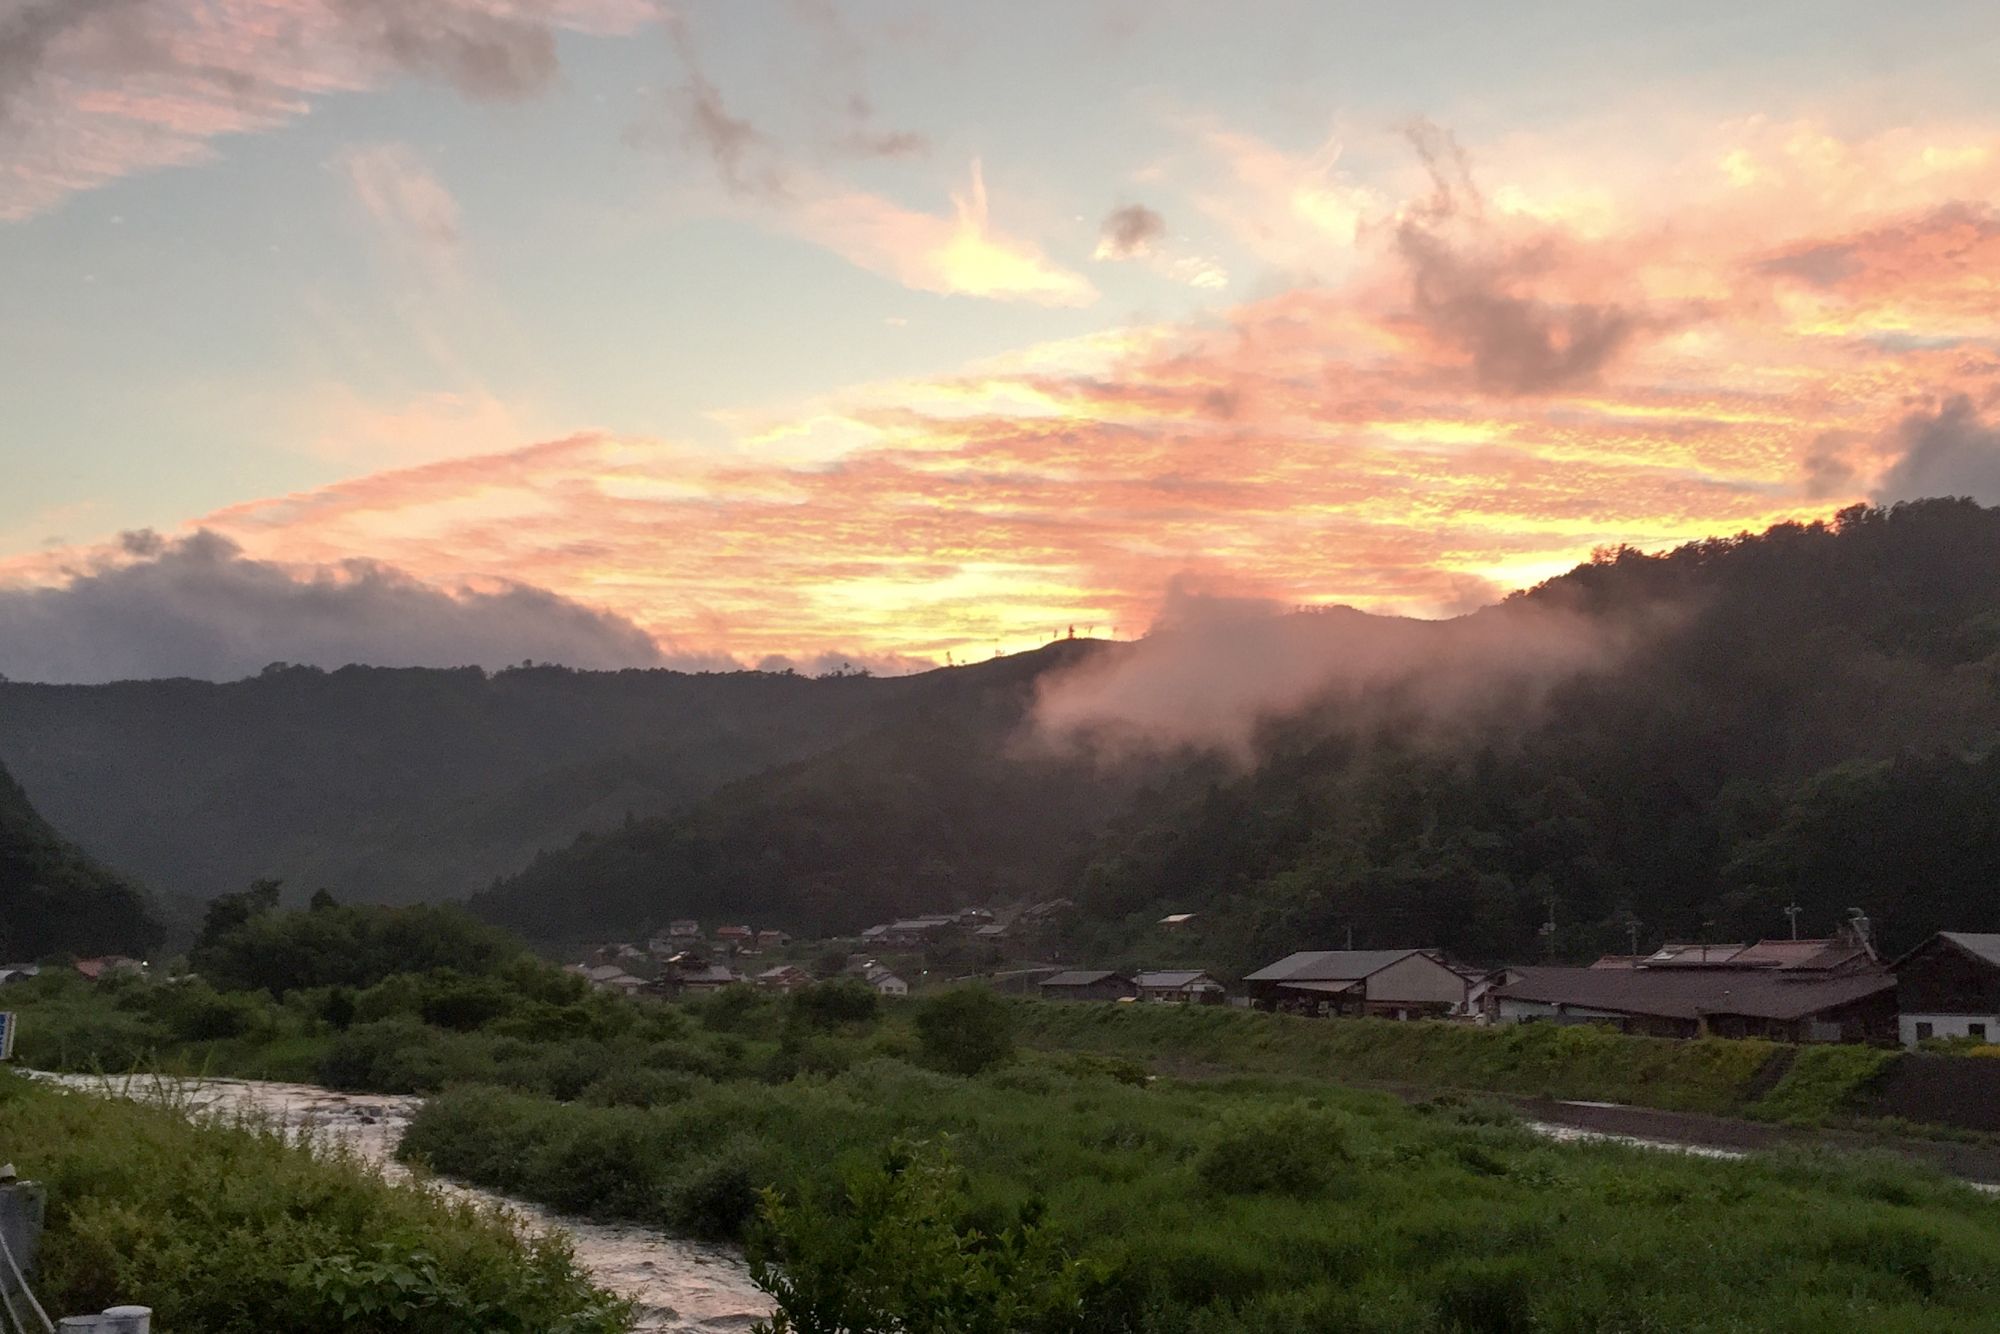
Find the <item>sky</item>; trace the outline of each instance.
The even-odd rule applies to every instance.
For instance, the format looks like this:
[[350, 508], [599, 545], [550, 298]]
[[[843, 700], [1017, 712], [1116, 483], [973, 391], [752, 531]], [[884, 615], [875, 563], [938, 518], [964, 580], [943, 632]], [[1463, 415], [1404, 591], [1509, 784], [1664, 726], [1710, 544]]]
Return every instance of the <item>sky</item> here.
[[0, 0], [0, 674], [50, 679], [236, 674], [272, 660], [905, 669], [1020, 650], [1069, 632], [1131, 638], [1189, 592], [1436, 618], [1464, 613], [1621, 543], [1652, 549], [1924, 494], [2000, 495], [2000, 11], [1984, 3], [1439, 3], [761, 0]]

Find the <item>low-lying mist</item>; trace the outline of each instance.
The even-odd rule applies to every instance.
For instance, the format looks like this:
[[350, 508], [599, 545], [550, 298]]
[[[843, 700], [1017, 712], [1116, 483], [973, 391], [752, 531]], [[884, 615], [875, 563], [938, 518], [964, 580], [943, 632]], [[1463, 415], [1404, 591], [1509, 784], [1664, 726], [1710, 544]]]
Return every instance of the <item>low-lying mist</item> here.
[[1170, 590], [1161, 614], [1147, 636], [1043, 680], [1032, 717], [1034, 734], [1043, 742], [1063, 749], [1086, 748], [1108, 757], [1189, 748], [1212, 750], [1247, 765], [1257, 758], [1259, 732], [1270, 722], [1311, 711], [1336, 724], [1354, 725], [1392, 717], [1447, 726], [1499, 708], [1512, 720], [1526, 720], [1561, 681], [1612, 666], [1662, 620], [1659, 614], [1614, 623], [1520, 597], [1451, 620], [1432, 621], [1372, 615], [1345, 606], [1299, 612], [1253, 599], [1207, 597]]

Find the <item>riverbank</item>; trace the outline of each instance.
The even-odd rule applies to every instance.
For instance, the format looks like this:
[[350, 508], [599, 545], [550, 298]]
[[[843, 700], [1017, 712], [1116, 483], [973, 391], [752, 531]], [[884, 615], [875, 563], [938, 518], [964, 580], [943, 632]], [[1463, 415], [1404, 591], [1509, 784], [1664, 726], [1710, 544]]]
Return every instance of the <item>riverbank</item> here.
[[409, 1095], [351, 1094], [304, 1084], [241, 1080], [35, 1074], [35, 1079], [75, 1091], [163, 1106], [195, 1121], [231, 1125], [246, 1120], [274, 1130], [292, 1140], [346, 1153], [392, 1182], [415, 1182], [451, 1200], [500, 1215], [525, 1235], [550, 1238], [571, 1250], [578, 1268], [595, 1284], [630, 1304], [632, 1334], [729, 1334], [746, 1330], [770, 1313], [770, 1299], [753, 1285], [741, 1255], [727, 1248], [671, 1239], [652, 1229], [614, 1225], [559, 1215], [533, 1204], [428, 1175], [415, 1174], [394, 1155], [423, 1099]]
[[340, 1145], [297, 1145], [273, 1125], [247, 1120], [196, 1125], [176, 1109], [73, 1094], [0, 1070], [0, 1155], [47, 1189], [47, 1219], [36, 1289], [51, 1311], [93, 1311], [135, 1299], [153, 1308], [160, 1333], [266, 1334], [275, 1328], [302, 1334], [450, 1334], [472, 1328], [515, 1333], [616, 1334], [629, 1326], [625, 1305], [589, 1281], [560, 1237], [523, 1234], [491, 1211], [414, 1185], [393, 1185]]

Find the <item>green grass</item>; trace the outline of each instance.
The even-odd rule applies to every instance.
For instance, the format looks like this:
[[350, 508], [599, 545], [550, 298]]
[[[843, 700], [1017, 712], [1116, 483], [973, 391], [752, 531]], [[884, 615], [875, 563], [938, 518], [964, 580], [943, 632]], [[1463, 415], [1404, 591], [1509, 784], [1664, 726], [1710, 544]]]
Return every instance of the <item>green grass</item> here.
[[1778, 1048], [1767, 1042], [1708, 1039], [1686, 1041], [1630, 1036], [1590, 1026], [1514, 1025], [1488, 1027], [1440, 1022], [1318, 1019], [1229, 1008], [1032, 1002], [1020, 1006], [1018, 1037], [1023, 1043], [1052, 1050], [1076, 1050], [1117, 1055], [1184, 1072], [1221, 1071], [1317, 1076], [1328, 1079], [1402, 1083], [1421, 1087], [1624, 1102], [1683, 1111], [1728, 1112], [1744, 1106], [1757, 1074]]
[[1901, 1051], [1846, 1045], [1801, 1047], [1789, 1069], [1769, 1093], [1747, 1109], [1753, 1117], [1797, 1125], [1818, 1126], [1855, 1117], [1864, 1094], [1902, 1055]]
[[519, 1237], [505, 1221], [422, 1188], [387, 1185], [378, 1174], [338, 1154], [291, 1146], [275, 1126], [192, 1124], [176, 1110], [63, 1092], [0, 1071], [0, 1155], [47, 1188], [48, 1212], [36, 1289], [53, 1314], [93, 1312], [121, 1301], [153, 1307], [159, 1334], [384, 1333], [451, 1334], [468, 1329], [606, 1334], [627, 1328], [625, 1309], [589, 1283], [560, 1242]]
[[967, 1221], [998, 1223], [1033, 1199], [1074, 1251], [1105, 1265], [1109, 1278], [1075, 1329], [1176, 1334], [1327, 1329], [1432, 1334], [1454, 1331], [1955, 1331], [1990, 1330], [2000, 1295], [2000, 1204], [1909, 1164], [1804, 1156], [1721, 1162], [1608, 1146], [1556, 1146], [1508, 1124], [1502, 1114], [1449, 1102], [1416, 1109], [1387, 1094], [1331, 1089], [1320, 1080], [1268, 1076], [1136, 1084], [1052, 1057], [1035, 1057], [967, 1079], [876, 1058], [835, 1076], [762, 1087], [730, 1082], [699, 1085], [653, 1107], [567, 1106], [490, 1089], [458, 1089], [426, 1104], [405, 1142], [405, 1152], [450, 1173], [570, 1210], [632, 1219], [710, 1236], [738, 1235], [749, 1223], [753, 1188], [771, 1182], [788, 1193], [825, 1192], [843, 1166], [868, 1161], [896, 1138], [945, 1141], [968, 1174]]

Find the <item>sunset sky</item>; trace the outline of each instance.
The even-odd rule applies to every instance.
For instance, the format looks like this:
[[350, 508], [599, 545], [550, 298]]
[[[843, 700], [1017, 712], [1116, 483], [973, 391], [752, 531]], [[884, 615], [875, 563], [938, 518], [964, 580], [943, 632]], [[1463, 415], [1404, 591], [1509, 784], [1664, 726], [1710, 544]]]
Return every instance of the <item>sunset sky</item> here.
[[1563, 570], [1604, 544], [1664, 545], [1916, 494], [2000, 499], [2000, 18], [1992, 3], [1465, 4], [775, 0], [0, 0], [0, 641], [0, 672], [72, 679], [207, 668], [175, 643], [227, 644], [219, 663], [323, 659], [908, 667], [1026, 648], [1061, 632], [1138, 635], [1172, 589], [1444, 617]]

